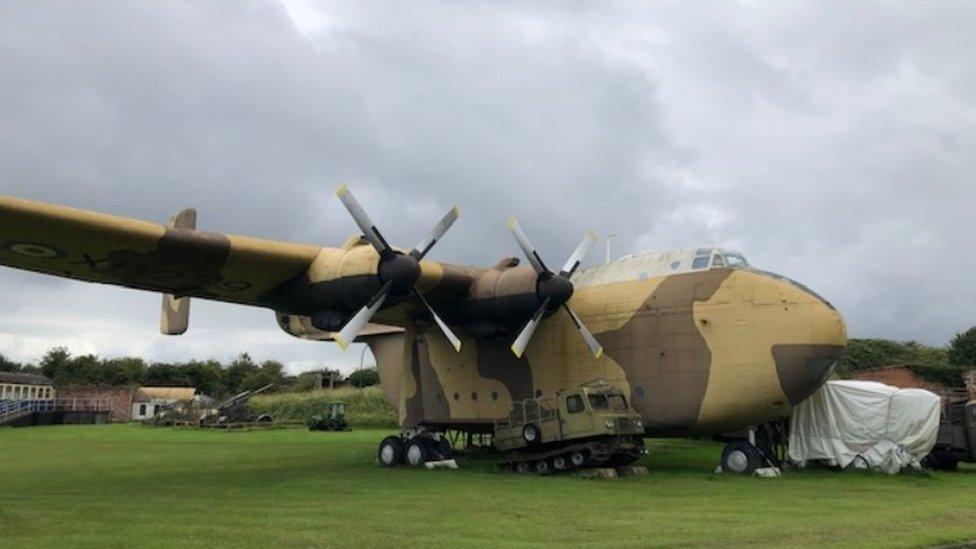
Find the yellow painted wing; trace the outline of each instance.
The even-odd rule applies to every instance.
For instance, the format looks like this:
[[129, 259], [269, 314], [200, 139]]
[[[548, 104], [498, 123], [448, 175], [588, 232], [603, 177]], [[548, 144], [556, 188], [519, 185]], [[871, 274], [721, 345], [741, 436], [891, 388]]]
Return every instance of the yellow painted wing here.
[[110, 284], [183, 296], [189, 296], [262, 306], [264, 294], [304, 272], [320, 251], [318, 247], [183, 229], [171, 229], [159, 224], [0, 196], [0, 265], [92, 282]]

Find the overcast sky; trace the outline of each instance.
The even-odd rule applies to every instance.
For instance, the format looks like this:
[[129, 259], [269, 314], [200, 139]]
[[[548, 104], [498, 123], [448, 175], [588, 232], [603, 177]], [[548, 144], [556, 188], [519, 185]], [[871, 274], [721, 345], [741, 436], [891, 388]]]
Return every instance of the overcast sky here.
[[[976, 324], [974, 163], [976, 151], [976, 4], [969, 2], [646, 3], [564, 2], [324, 2], [275, 0], [44, 2], [27, 0], [0, 3], [0, 193], [158, 221], [191, 204], [199, 209], [202, 229], [336, 246], [356, 229], [333, 194], [346, 181], [390, 239], [410, 247], [455, 203], [462, 207], [462, 217], [431, 257], [484, 266], [518, 251], [503, 223], [514, 214], [550, 263], [561, 263], [588, 229], [617, 235], [614, 254], [715, 244], [740, 249], [754, 265], [798, 279], [833, 301], [845, 316], [852, 337], [883, 337], [945, 344], [954, 333]], [[33, 362], [53, 345], [109, 356], [140, 354], [156, 361], [211, 357], [227, 360], [241, 351], [286, 361], [293, 371], [326, 365], [354, 368], [360, 353], [294, 339], [279, 331], [269, 311], [195, 301], [188, 335], [171, 339], [158, 335], [159, 295], [48, 278], [0, 267], [0, 354]]]

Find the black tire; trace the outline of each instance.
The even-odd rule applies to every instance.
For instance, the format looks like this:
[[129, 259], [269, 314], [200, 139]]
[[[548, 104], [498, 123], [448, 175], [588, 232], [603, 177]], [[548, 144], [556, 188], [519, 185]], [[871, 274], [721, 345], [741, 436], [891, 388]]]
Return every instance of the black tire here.
[[762, 466], [763, 460], [760, 451], [754, 446], [744, 441], [734, 441], [727, 444], [723, 450], [722, 457], [722, 468], [723, 472], [729, 473], [751, 475], [754, 471]]
[[378, 449], [377, 457], [378, 461], [382, 466], [390, 467], [403, 464], [404, 447], [401, 438], [397, 436], [389, 436], [382, 440]]
[[529, 463], [525, 462], [518, 462], [515, 466], [515, 471], [519, 473], [528, 473], [531, 468]]
[[423, 466], [426, 462], [431, 461], [431, 447], [430, 440], [425, 437], [418, 436], [408, 441], [404, 448], [404, 455], [403, 460], [406, 465], [418, 467]]
[[533, 445], [538, 444], [541, 438], [541, 433], [538, 427], [534, 423], [529, 423], [524, 426], [522, 432], [523, 439], [529, 446]]
[[556, 455], [552, 461], [552, 465], [555, 470], [562, 471], [569, 470], [571, 466], [568, 455]]
[[533, 465], [535, 472], [540, 475], [545, 475], [551, 472], [552, 467], [547, 459], [543, 459], [541, 460], [537, 460]]
[[587, 454], [585, 450], [578, 450], [569, 454], [569, 461], [572, 467], [583, 467], [587, 462]]

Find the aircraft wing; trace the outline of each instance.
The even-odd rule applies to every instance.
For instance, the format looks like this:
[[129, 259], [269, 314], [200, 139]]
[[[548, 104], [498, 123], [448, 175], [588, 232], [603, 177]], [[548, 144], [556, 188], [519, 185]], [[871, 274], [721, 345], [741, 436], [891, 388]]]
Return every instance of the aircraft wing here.
[[261, 306], [266, 305], [262, 298], [266, 293], [305, 272], [320, 251], [318, 247], [185, 229], [172, 229], [163, 225], [9, 197], [0, 196], [0, 265], [80, 280], [165, 293]]

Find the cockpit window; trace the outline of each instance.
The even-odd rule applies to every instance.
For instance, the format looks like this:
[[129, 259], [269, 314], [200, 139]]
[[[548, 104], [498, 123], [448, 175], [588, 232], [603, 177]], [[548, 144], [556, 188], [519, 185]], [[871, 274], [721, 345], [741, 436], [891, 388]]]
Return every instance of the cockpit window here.
[[693, 261], [692, 265], [692, 269], [702, 269], [708, 266], [709, 264], [710, 257], [706, 255], [707, 256], [696, 256]]
[[722, 255], [720, 254], [716, 254], [713, 258], [712, 262], [712, 266], [723, 266], [725, 265], [725, 261]]
[[591, 394], [587, 396], [591, 406], [595, 410], [607, 410], [610, 406], [606, 395], [596, 394]]
[[626, 399], [621, 395], [611, 395], [608, 397], [611, 410], [620, 412], [627, 411], [627, 406]]
[[725, 261], [728, 266], [737, 267], [747, 267], [749, 264], [741, 254], [735, 253], [725, 253], [724, 255]]

